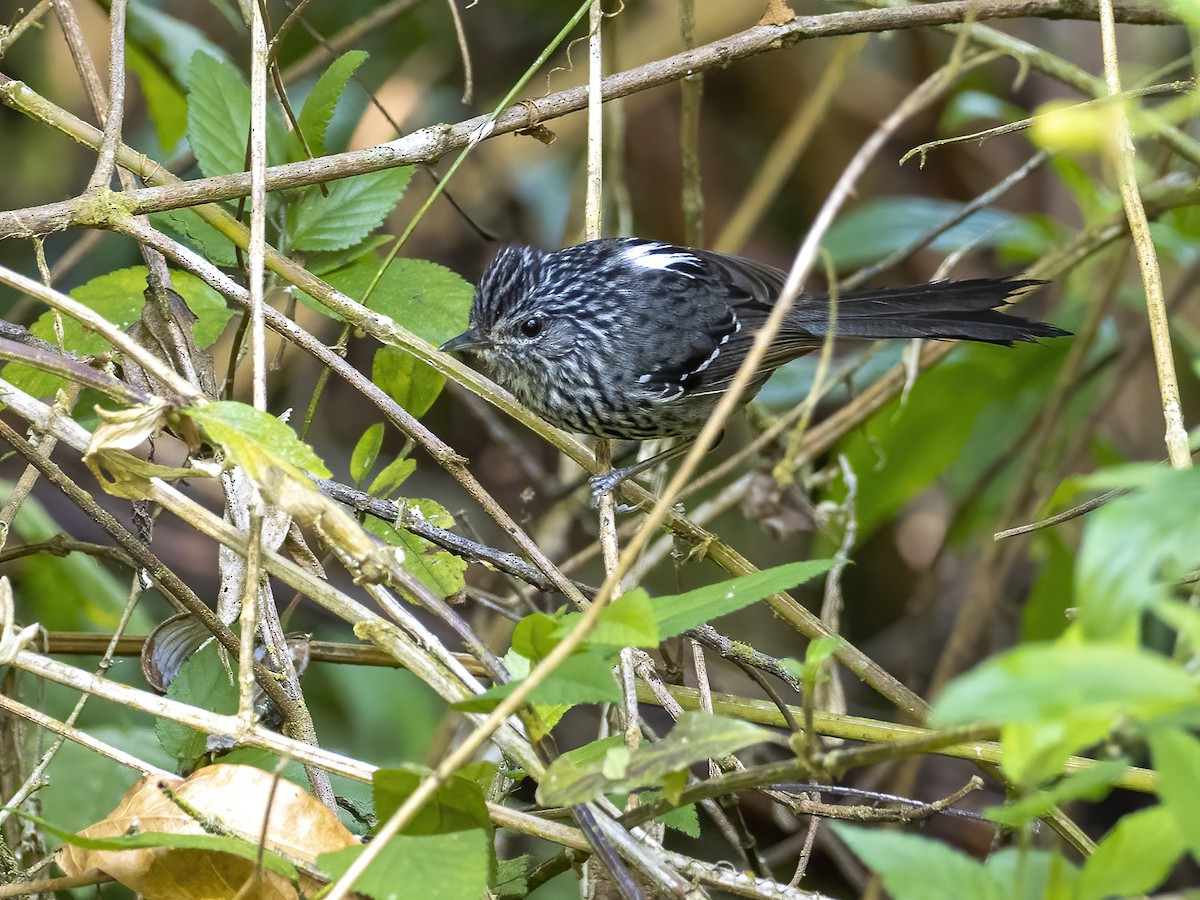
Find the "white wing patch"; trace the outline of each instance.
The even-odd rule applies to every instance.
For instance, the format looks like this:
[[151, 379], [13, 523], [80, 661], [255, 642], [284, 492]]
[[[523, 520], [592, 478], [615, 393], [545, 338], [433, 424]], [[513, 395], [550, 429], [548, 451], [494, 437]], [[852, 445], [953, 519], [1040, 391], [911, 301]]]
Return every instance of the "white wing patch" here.
[[670, 270], [691, 279], [697, 278], [704, 269], [703, 261], [694, 255], [674, 246], [657, 242], [638, 242], [632, 244], [621, 252], [622, 257], [631, 264], [650, 269]]

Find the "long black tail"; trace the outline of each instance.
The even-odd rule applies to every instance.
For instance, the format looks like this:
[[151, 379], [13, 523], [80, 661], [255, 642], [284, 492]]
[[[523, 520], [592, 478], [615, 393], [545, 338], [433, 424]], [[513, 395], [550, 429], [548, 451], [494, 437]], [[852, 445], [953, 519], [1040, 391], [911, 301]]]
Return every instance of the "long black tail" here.
[[[966, 340], [1006, 345], [1016, 342], [1063, 336], [1070, 333], [1050, 324], [1009, 315], [997, 309], [1023, 293], [1045, 283], [1037, 280], [1005, 279], [977, 279], [955, 282], [945, 281], [907, 287], [852, 292], [838, 297], [836, 337], [864, 339], [921, 338]], [[805, 329], [814, 334], [823, 336], [827, 329], [828, 299], [826, 295], [811, 298], [793, 313]]]

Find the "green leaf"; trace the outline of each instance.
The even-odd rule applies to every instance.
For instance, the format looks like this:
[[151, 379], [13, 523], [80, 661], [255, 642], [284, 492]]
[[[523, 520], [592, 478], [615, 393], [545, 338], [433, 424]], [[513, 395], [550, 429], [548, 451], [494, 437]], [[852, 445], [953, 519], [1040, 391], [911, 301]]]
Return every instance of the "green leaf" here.
[[[167, 691], [167, 698], [216, 713], [225, 714], [236, 713], [238, 706], [238, 689], [235, 675], [231, 676], [220, 656], [218, 646], [214, 640], [205, 645], [183, 664]], [[156, 721], [156, 732], [163, 749], [174, 758], [188, 765], [206, 754], [207, 735], [182, 724], [163, 718]], [[236, 673], [236, 661], [230, 660], [229, 665]]]
[[134, 42], [127, 42], [125, 50], [127, 65], [138, 77], [142, 93], [161, 148], [167, 156], [176, 148], [185, 133], [187, 122], [187, 99], [181, 87], [157, 61], [140, 50]]
[[269, 466], [285, 467], [292, 466], [321, 477], [330, 477], [331, 473], [309, 445], [303, 443], [288, 425], [267, 413], [237, 401], [221, 401], [187, 408], [180, 411], [194, 420], [210, 443], [221, 448], [228, 459], [244, 468], [248, 475], [255, 480], [262, 480]]
[[[699, 818], [695, 804], [688, 804], [673, 809], [657, 817], [656, 820], [669, 828], [697, 840], [701, 834]], [[641, 794], [643, 804], [648, 805], [657, 801], [664, 793], [657, 791], [646, 791]]]
[[895, 900], [1007, 900], [1012, 895], [1004, 891], [1001, 884], [980, 864], [966, 855], [934, 840], [905, 833], [833, 823], [829, 826], [869, 868], [879, 876], [885, 888]]
[[1143, 611], [1168, 599], [1176, 578], [1200, 566], [1200, 521], [1194, 513], [1200, 505], [1200, 471], [1154, 467], [1152, 471], [1138, 470], [1138, 478], [1149, 486], [1108, 503], [1088, 517], [1077, 561], [1076, 578], [1076, 598], [1079, 609], [1078, 621], [1086, 635], [1094, 639], [1114, 638], [1135, 627]]
[[[456, 773], [438, 788], [433, 798], [426, 802], [403, 830], [404, 835], [430, 835], [482, 829], [490, 834], [493, 829], [483, 791], [478, 783], [470, 778]], [[376, 814], [380, 821], [386, 821], [417, 788], [428, 773], [424, 771], [401, 769], [379, 769], [372, 776]]]
[[963, 90], [956, 93], [946, 104], [938, 124], [939, 133], [945, 135], [954, 134], [971, 123], [983, 120], [990, 120], [1003, 123], [1023, 118], [1026, 114], [1021, 108], [992, 94], [977, 90]]
[[[217, 59], [203, 51], [197, 51], [192, 58], [188, 73], [188, 140], [201, 170], [207, 177], [245, 171], [250, 118], [250, 90], [242, 75], [232, 64]], [[268, 109], [268, 155], [271, 163], [283, 161], [286, 139], [277, 112]]]
[[249, 130], [250, 91], [241, 74], [232, 64], [217, 59], [198, 50], [192, 58], [187, 82], [189, 87], [187, 136], [198, 165], [206, 177], [244, 171]]
[[1000, 807], [993, 807], [986, 810], [986, 815], [993, 821], [1011, 828], [1019, 828], [1027, 825], [1056, 806], [1066, 802], [1083, 798], [1096, 802], [1108, 793], [1113, 783], [1123, 772], [1128, 763], [1123, 761], [1103, 761], [1083, 770], [1066, 775], [1050, 788], [1016, 799]]
[[[490, 836], [482, 829], [424, 836], [398, 836], [388, 841], [378, 856], [352, 886], [354, 890], [377, 900], [399, 900], [416, 897], [422, 900], [480, 900], [486, 893], [494, 857]], [[363, 851], [363, 847], [351, 847], [331, 853], [320, 854], [316, 862], [334, 878], [340, 877]]]
[[[535, 687], [527, 701], [535, 705], [576, 705], [584, 703], [618, 702], [622, 695], [612, 673], [612, 666], [609, 656], [592, 651], [583, 651], [570, 656], [541, 683]], [[455, 709], [466, 712], [489, 712], [514, 691], [521, 680], [514, 680], [452, 705]]]
[[[658, 629], [652, 602], [648, 594], [642, 588], [637, 588], [618, 597], [602, 610], [598, 620], [584, 642], [588, 646], [636, 647], [651, 648], [659, 645]], [[582, 617], [581, 613], [572, 613], [557, 621], [555, 636], [560, 639], [573, 630]]]
[[358, 441], [352, 453], [350, 465], [350, 474], [354, 482], [358, 484], [374, 466], [381, 448], [385, 430], [384, 423], [376, 423], [366, 429]]
[[786, 564], [701, 588], [679, 595], [656, 598], [652, 601], [658, 628], [660, 641], [678, 635], [691, 628], [741, 609], [768, 596], [804, 583], [828, 571], [837, 561], [830, 559], [820, 559]]
[[328, 196], [311, 187], [299, 201], [289, 208], [289, 241], [295, 249], [305, 251], [337, 251], [356, 245], [381, 224], [402, 196], [411, 178], [412, 167], [401, 167], [341, 179], [328, 184]]
[[1103, 740], [1113, 728], [1118, 716], [1110, 711], [1096, 713], [1081, 709], [1077, 715], [1061, 720], [1047, 720], [1012, 722], [1004, 725], [1001, 731], [1002, 768], [1011, 781], [1023, 790], [1031, 790], [1062, 774], [1068, 758]]
[[408, 477], [415, 471], [416, 461], [409, 457], [400, 457], [387, 465], [372, 482], [368, 490], [371, 495], [386, 498], [401, 486]]
[[1023, 645], [991, 658], [949, 684], [935, 702], [932, 721], [940, 726], [978, 722], [1067, 722], [1121, 714], [1145, 720], [1200, 700], [1200, 691], [1181, 666], [1157, 654], [1135, 647], [1057, 642]]
[[528, 853], [512, 859], [502, 860], [497, 861], [497, 873], [492, 886], [492, 892], [501, 900], [518, 900], [525, 897], [528, 892], [528, 876], [533, 857]]
[[[306, 268], [314, 274], [323, 276], [340, 269], [353, 265], [371, 266], [374, 272], [382, 261], [372, 252], [394, 240], [394, 236], [376, 232], [354, 246], [338, 251], [314, 252], [303, 255]], [[305, 294], [299, 292], [297, 296], [308, 305], [330, 315], [329, 310], [315, 302]]]
[[[414, 333], [435, 345], [439, 345], [462, 331], [468, 316], [474, 288], [455, 272], [434, 263], [423, 260], [398, 258], [387, 268], [367, 302], [368, 307], [389, 316]], [[360, 297], [369, 282], [369, 276], [357, 288], [350, 284], [351, 296]], [[362, 279], [363, 273], [355, 272], [356, 279]]]
[[185, 243], [201, 254], [214, 265], [222, 267], [231, 267], [237, 264], [237, 248], [231, 240], [199, 216], [194, 210], [182, 208], [158, 213], [152, 213], [149, 217], [152, 225], [181, 237]]
[[[468, 564], [464, 559], [439, 548], [422, 538], [374, 518], [368, 518], [364, 527], [390, 545], [401, 547], [405, 551], [404, 568], [410, 572], [441, 597], [448, 597], [462, 589], [465, 584], [463, 574]], [[424, 499], [404, 500], [408, 508], [415, 510], [429, 523], [442, 528], [453, 527], [453, 518], [435, 501]]]
[[1161, 728], [1151, 731], [1148, 737], [1154, 766], [1158, 774], [1157, 790], [1163, 804], [1173, 815], [1181, 837], [1194, 859], [1200, 862], [1200, 805], [1196, 801], [1200, 794], [1200, 739], [1190, 733], [1178, 728]]
[[[146, 270], [142, 265], [101, 275], [72, 290], [69, 296], [100, 315], [120, 329], [125, 330], [138, 320], [145, 304]], [[198, 320], [192, 328], [197, 345], [203, 349], [214, 343], [232, 314], [218, 294], [190, 273], [172, 271], [172, 282]], [[65, 384], [62, 379], [22, 365], [9, 363], [0, 374], [17, 386], [35, 396], [48, 396]], [[81, 356], [95, 356], [112, 351], [112, 346], [102, 337], [88, 330], [71, 318], [63, 316], [63, 348]], [[47, 310], [30, 327], [32, 333], [52, 343], [57, 343], [54, 331], [54, 314]]]
[[985, 871], [1006, 890], [1006, 900], [1066, 900], [1071, 897], [1078, 878], [1078, 870], [1058, 853], [1021, 847], [1005, 847], [989, 856], [984, 865]]
[[300, 129], [307, 141], [310, 150], [315, 157], [323, 154], [326, 130], [338, 102], [350, 77], [368, 59], [366, 51], [354, 50], [343, 54], [330, 65], [320, 76], [305, 101], [297, 120]]
[[601, 753], [595, 748], [563, 754], [548, 767], [537, 791], [538, 801], [544, 805], [568, 806], [589, 801], [604, 793], [659, 786], [669, 774], [685, 770], [694, 763], [727, 755], [753, 744], [775, 739], [773, 732], [743, 721], [696, 712], [684, 712], [668, 735], [662, 740], [652, 744], [644, 743], [631, 753], [623, 744], [602, 744]]
[[536, 662], [544, 658], [561, 641], [560, 625], [561, 619], [541, 612], [525, 616], [515, 626], [511, 643], [511, 649], [528, 660]]
[[[832, 256], [836, 267], [841, 270], [859, 267], [879, 260], [891, 253], [908, 245], [916, 235], [948, 220], [961, 209], [962, 203], [912, 196], [895, 196], [867, 201], [834, 223], [822, 243]], [[989, 208], [974, 213], [935, 239], [930, 246], [935, 252], [948, 253], [965, 246], [992, 247], [1013, 234], [1022, 232], [1027, 227], [1019, 217], [995, 208]]]
[[425, 414], [440, 394], [445, 383], [444, 376], [409, 353], [394, 347], [384, 346], [376, 350], [372, 367], [371, 380], [410, 414], [418, 418]]
[[1074, 900], [1102, 900], [1106, 897], [1140, 895], [1153, 891], [1166, 879], [1185, 850], [1176, 820], [1164, 805], [1125, 814], [1097, 846], [1094, 852], [1085, 860]]

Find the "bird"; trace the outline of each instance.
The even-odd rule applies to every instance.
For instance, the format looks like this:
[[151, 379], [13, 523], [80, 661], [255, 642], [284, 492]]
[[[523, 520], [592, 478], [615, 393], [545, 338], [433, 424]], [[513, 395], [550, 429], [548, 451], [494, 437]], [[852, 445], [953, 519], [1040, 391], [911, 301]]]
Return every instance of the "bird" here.
[[[468, 352], [527, 407], [563, 430], [622, 440], [694, 437], [724, 394], [781, 293], [788, 274], [779, 269], [742, 257], [634, 237], [593, 240], [552, 252], [517, 244], [502, 247], [484, 272], [473, 295], [466, 331], [440, 345], [443, 352]], [[1010, 315], [997, 309], [1046, 282], [1031, 279], [1000, 278], [933, 282], [904, 287], [838, 293], [833, 338], [871, 341], [906, 338], [970, 341], [1004, 345], [1069, 335], [1055, 325]], [[800, 293], [739, 401], [749, 402], [776, 368], [821, 347], [829, 334], [830, 295]], [[593, 482], [594, 491], [613, 487], [628, 474]]]

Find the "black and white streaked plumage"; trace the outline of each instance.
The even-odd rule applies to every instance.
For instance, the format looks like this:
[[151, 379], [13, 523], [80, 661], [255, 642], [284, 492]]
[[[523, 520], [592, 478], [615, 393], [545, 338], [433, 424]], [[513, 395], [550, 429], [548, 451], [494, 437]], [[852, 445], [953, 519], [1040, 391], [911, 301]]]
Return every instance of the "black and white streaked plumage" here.
[[[443, 351], [473, 351], [501, 384], [546, 420], [567, 430], [622, 439], [692, 436], [701, 428], [738, 369], [782, 289], [786, 275], [778, 269], [735, 256], [631, 238], [594, 241], [550, 253], [523, 246], [505, 246], [486, 270], [474, 295], [468, 330], [442, 346]], [[1042, 282], [979, 279], [845, 293], [838, 300], [835, 337], [850, 339], [925, 338], [978, 341], [1005, 345], [1068, 333], [1052, 325], [1010, 316], [995, 309]], [[803, 295], [797, 300], [742, 399], [749, 401], [776, 368], [821, 346], [828, 331], [828, 295]]]

